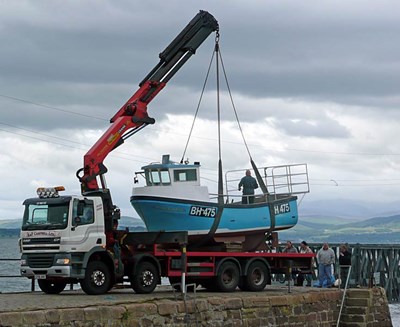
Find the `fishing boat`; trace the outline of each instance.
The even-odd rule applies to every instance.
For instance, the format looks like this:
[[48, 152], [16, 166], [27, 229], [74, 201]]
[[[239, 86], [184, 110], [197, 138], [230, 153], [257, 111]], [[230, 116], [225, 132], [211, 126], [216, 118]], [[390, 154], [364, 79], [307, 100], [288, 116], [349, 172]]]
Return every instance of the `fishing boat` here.
[[226, 176], [226, 189], [233, 189], [237, 191], [229, 192], [222, 197], [217, 194], [209, 193], [208, 187], [200, 184], [200, 163], [179, 163], [171, 161], [169, 155], [164, 155], [161, 162], [153, 163], [142, 167], [142, 171], [135, 173], [144, 177], [146, 185], [141, 187], [134, 187], [131, 199], [131, 204], [144, 222], [148, 231], [188, 231], [190, 240], [199, 240], [206, 237], [215, 241], [239, 241], [247, 243], [249, 248], [273, 232], [290, 228], [296, 225], [298, 221], [298, 213], [297, 204], [298, 194], [305, 194], [308, 190], [308, 177], [306, 164], [269, 167], [261, 168], [256, 175], [261, 171], [265, 174], [263, 182], [270, 182], [270, 191], [260, 193], [255, 195], [254, 203], [248, 204], [242, 204], [242, 195], [238, 194], [237, 187], [230, 187], [229, 184], [233, 185], [239, 183], [238, 176], [245, 170], [227, 171]]
[[[154, 232], [161, 231], [188, 231], [190, 242], [215, 242], [240, 241], [247, 250], [258, 249], [260, 244], [271, 238], [274, 232], [294, 227], [298, 221], [297, 195], [309, 192], [307, 168], [306, 164], [258, 168], [252, 158], [246, 142], [244, 142], [250, 159], [251, 169], [259, 186], [258, 192], [251, 201], [242, 201], [242, 196], [238, 190], [238, 184], [246, 169], [226, 172], [224, 184], [221, 154], [220, 123], [220, 104], [217, 100], [218, 144], [219, 148], [218, 167], [218, 191], [214, 194], [210, 193], [207, 185], [201, 185], [200, 162], [195, 162], [191, 164], [184, 159], [194, 122], [181, 160], [177, 162], [172, 161], [169, 155], [163, 155], [161, 162], [151, 163], [143, 167], [141, 171], [136, 173], [135, 182], [140, 174], [145, 180], [145, 186], [134, 187], [131, 199], [131, 204], [144, 222], [148, 231]], [[221, 61], [217, 37], [214, 50], [217, 66], [217, 81], [219, 81], [219, 57]], [[233, 106], [238, 125], [244, 141], [244, 137], [234, 105]], [[219, 87], [217, 87], [217, 99], [219, 99]], [[199, 106], [196, 112], [196, 119]]]

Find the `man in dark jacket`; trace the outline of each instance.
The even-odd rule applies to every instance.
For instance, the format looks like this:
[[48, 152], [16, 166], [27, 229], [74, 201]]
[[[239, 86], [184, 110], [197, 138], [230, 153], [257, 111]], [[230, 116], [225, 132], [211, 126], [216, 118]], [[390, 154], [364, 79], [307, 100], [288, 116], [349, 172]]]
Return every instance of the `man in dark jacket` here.
[[256, 179], [251, 176], [251, 172], [250, 170], [246, 170], [246, 174], [241, 180], [238, 186], [239, 191], [243, 188], [242, 204], [249, 204], [254, 203], [254, 190], [258, 188], [258, 185]]
[[341, 244], [339, 248], [339, 260], [340, 272], [341, 288], [344, 288], [346, 283], [347, 276], [349, 272], [349, 269], [351, 265], [351, 253], [348, 248], [346, 244]]

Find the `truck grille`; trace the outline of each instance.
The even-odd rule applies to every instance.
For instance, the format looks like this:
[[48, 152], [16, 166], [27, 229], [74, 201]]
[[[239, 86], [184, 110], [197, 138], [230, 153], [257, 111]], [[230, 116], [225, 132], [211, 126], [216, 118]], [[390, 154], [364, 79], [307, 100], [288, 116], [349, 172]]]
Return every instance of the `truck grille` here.
[[58, 251], [60, 248], [60, 237], [55, 237], [53, 238], [23, 238], [22, 241], [23, 250], [26, 252], [27, 251], [34, 251], [47, 250]]
[[48, 268], [52, 266], [54, 261], [54, 254], [29, 254], [27, 258], [27, 262], [29, 267], [34, 268]]

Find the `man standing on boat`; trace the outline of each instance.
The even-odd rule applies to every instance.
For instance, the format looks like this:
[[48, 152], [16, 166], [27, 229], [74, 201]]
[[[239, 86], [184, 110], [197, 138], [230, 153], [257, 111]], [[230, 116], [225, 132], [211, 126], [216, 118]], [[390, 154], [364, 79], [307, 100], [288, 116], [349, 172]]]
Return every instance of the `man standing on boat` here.
[[239, 192], [243, 186], [242, 199], [242, 204], [250, 204], [254, 203], [254, 190], [258, 188], [258, 185], [256, 179], [251, 176], [251, 172], [250, 170], [246, 170], [246, 174], [245, 175], [241, 180], [238, 186], [238, 188]]

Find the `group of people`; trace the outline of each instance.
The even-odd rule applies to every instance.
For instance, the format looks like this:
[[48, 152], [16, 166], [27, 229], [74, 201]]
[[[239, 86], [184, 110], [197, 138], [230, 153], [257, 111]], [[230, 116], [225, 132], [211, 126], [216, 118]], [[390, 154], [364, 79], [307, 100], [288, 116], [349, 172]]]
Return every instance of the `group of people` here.
[[[334, 262], [335, 264], [335, 254], [332, 248], [330, 248], [328, 243], [324, 243], [321, 249], [317, 253], [316, 257], [318, 264], [318, 287], [332, 287], [335, 281], [335, 279], [332, 273]], [[345, 287], [349, 272], [349, 269], [351, 265], [351, 253], [347, 244], [341, 244], [339, 247], [339, 264], [340, 272], [339, 279], [341, 288]], [[287, 253], [298, 253], [297, 248], [293, 246], [292, 241], [287, 241], [286, 245], [282, 252]], [[300, 253], [313, 253], [305, 240], [300, 243]], [[304, 280], [303, 274], [296, 274], [299, 272], [294, 272], [292, 277], [297, 277], [297, 285], [302, 285]], [[307, 282], [307, 286], [311, 286], [312, 275], [307, 273], [305, 276]]]
[[[335, 261], [335, 252], [329, 247], [328, 243], [324, 243], [321, 249], [317, 253], [316, 257], [318, 264], [318, 287], [331, 287], [335, 281], [332, 272]], [[258, 187], [258, 184], [255, 178], [251, 176], [251, 170], [246, 170], [245, 176], [240, 181], [238, 185], [238, 190], [243, 192], [242, 197], [242, 204], [250, 204], [254, 203], [254, 197], [255, 191]], [[351, 253], [347, 245], [348, 244], [341, 244], [339, 248], [339, 263], [340, 271], [339, 278], [341, 287], [343, 288], [346, 282], [351, 264]], [[302, 273], [293, 272], [291, 277], [296, 277], [298, 284], [303, 284], [305, 278], [307, 282], [307, 286], [311, 286], [312, 278], [312, 274], [305, 274], [305, 277]], [[287, 241], [286, 247], [282, 251], [286, 253], [298, 253], [297, 248], [293, 246], [292, 241]], [[306, 241], [302, 241], [300, 245], [300, 253], [313, 253]]]

